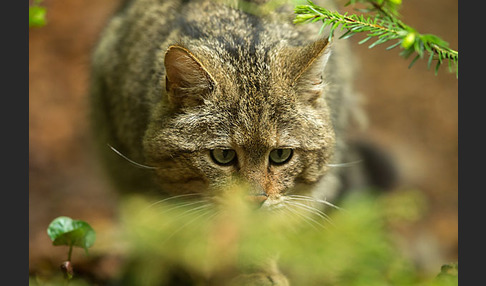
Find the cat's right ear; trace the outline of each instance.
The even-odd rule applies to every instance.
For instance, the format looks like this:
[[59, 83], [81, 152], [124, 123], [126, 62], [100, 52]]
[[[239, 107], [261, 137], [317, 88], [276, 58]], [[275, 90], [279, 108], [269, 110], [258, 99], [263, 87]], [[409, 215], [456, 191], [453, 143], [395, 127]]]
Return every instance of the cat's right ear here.
[[174, 107], [185, 107], [198, 105], [202, 103], [205, 96], [213, 90], [215, 82], [212, 77], [199, 60], [188, 50], [182, 46], [174, 45], [169, 47], [165, 55], [164, 63], [166, 72], [166, 89], [169, 101]]
[[292, 83], [291, 85], [295, 88], [302, 98], [308, 102], [313, 102], [320, 97], [323, 90], [324, 83], [323, 80], [323, 73], [328, 61], [331, 52], [330, 45], [331, 45], [326, 36], [300, 49], [297, 54], [294, 54], [294, 59], [293, 61], [295, 69], [293, 71], [295, 72]]
[[284, 47], [278, 50], [275, 62], [277, 66], [276, 69], [280, 71], [281, 79], [277, 77], [277, 80], [288, 83], [290, 87], [296, 91], [302, 101], [312, 103], [317, 99], [321, 97], [325, 83], [323, 79], [324, 71], [328, 61], [331, 51], [331, 44], [328, 40], [328, 37], [323, 37], [304, 46], [296, 46]]

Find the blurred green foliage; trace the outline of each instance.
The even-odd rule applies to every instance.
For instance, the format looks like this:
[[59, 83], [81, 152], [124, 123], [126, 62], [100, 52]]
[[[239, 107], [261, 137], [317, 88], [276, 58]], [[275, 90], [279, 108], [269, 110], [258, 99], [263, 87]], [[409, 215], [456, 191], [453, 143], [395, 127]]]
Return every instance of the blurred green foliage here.
[[41, 27], [45, 25], [46, 25], [46, 8], [39, 5], [43, 1], [41, 0], [35, 0], [31, 6], [29, 6], [29, 27]]
[[[324, 212], [315, 211], [309, 201], [298, 200], [270, 210], [260, 209], [246, 202], [244, 188], [236, 188], [220, 196], [217, 202], [192, 195], [184, 195], [163, 200], [139, 195], [125, 196], [121, 202], [118, 220], [111, 235], [101, 234], [100, 249], [92, 248], [95, 255], [122, 254], [124, 262], [117, 277], [110, 278], [109, 285], [227, 285], [240, 274], [258, 272], [270, 259], [276, 259], [280, 270], [290, 281], [291, 285], [341, 285], [350, 286], [395, 285], [445, 286], [458, 285], [457, 264], [445, 265], [434, 273], [427, 273], [417, 267], [406, 252], [396, 241], [405, 239], [395, 229], [418, 222], [426, 212], [427, 203], [423, 194], [418, 190], [397, 191], [376, 195], [376, 192], [354, 192], [339, 202], [339, 208], [328, 205]], [[64, 282], [58, 277], [43, 280], [38, 277], [31, 277], [29, 285], [60, 285]], [[71, 285], [89, 285], [82, 276], [76, 276]]]
[[254, 210], [251, 205], [246, 205], [236, 191], [216, 206], [204, 200], [186, 200], [176, 203], [175, 199], [150, 204], [155, 200], [137, 196], [126, 198], [121, 209], [121, 226], [125, 230], [120, 238], [125, 242], [127, 254], [130, 259], [124, 279], [129, 279], [131, 285], [168, 285], [174, 266], [184, 269], [185, 275], [190, 276], [195, 285], [206, 285], [208, 277], [212, 277], [214, 285], [227, 285], [227, 279], [241, 273], [250, 273], [261, 263], [272, 257], [278, 257], [278, 266], [294, 285], [457, 285], [457, 276], [452, 275], [447, 279], [435, 279], [436, 273], [432, 276], [422, 273], [395, 243], [395, 234], [390, 231], [394, 224], [410, 223], [419, 219], [425, 210], [425, 199], [419, 191], [412, 191], [392, 193], [378, 197], [364, 194], [354, 194], [344, 199], [340, 209], [328, 209], [329, 217], [313, 215], [306, 209], [276, 209], [272, 211]]
[[67, 286], [65, 285], [74, 286], [93, 286], [84, 279], [80, 278], [74, 278], [70, 280], [69, 279], [69, 283], [67, 283], [65, 278], [61, 275], [56, 275], [56, 276], [48, 278], [49, 279], [38, 277], [40, 276], [32, 277], [34, 276], [29, 277], [29, 286]]

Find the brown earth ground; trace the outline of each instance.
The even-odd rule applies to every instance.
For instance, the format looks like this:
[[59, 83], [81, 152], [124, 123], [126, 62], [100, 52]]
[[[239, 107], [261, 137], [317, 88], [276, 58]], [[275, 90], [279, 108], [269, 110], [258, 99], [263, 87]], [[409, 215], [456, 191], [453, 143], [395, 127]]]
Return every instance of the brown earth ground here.
[[[90, 222], [96, 230], [108, 229], [116, 216], [116, 196], [100, 176], [100, 170], [93, 157], [88, 126], [88, 78], [89, 56], [99, 32], [117, 4], [116, 0], [95, 0], [79, 1], [45, 0], [44, 4], [47, 8], [47, 27], [29, 29], [29, 260], [29, 271], [43, 271], [49, 263], [57, 263], [65, 258], [66, 250], [52, 245], [46, 233], [46, 227], [53, 218], [64, 215]], [[412, 247], [415, 258], [427, 268], [438, 271], [441, 264], [457, 260], [458, 252], [458, 80], [443, 68], [436, 77], [433, 71], [427, 70], [425, 60], [419, 61], [410, 69], [406, 69], [409, 62], [398, 56], [398, 49], [386, 51], [380, 46], [371, 49], [356, 43], [363, 38], [358, 36], [349, 39], [360, 63], [360, 68], [356, 78], [357, 89], [365, 96], [369, 122], [368, 137], [391, 152], [395, 157], [402, 172], [402, 182], [398, 189], [418, 189], [426, 195], [428, 206], [423, 219], [401, 230], [408, 238], [405, 243]], [[431, 33], [439, 36], [449, 42], [452, 48], [458, 50], [458, 2], [454, 0], [404, 1], [401, 11], [403, 20], [423, 33]], [[116, 269], [108, 264], [97, 267], [101, 275], [112, 275]]]

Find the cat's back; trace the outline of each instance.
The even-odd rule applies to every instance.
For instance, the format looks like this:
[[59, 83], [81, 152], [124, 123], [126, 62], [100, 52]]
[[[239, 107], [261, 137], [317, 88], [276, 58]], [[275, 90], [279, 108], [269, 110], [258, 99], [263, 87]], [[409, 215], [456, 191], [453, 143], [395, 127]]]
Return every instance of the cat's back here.
[[[312, 41], [318, 37], [319, 25], [294, 25], [292, 22], [294, 18], [293, 10], [295, 6], [294, 1], [256, 0], [242, 1], [234, 0], [132, 0], [125, 2], [107, 26], [101, 38], [101, 42], [95, 54], [95, 62], [107, 62], [102, 59], [119, 60], [123, 57], [129, 57], [133, 60], [143, 58], [142, 51], [148, 56], [156, 53], [150, 53], [149, 49], [161, 50], [165, 51], [168, 45], [180, 42], [192, 42], [214, 47], [220, 45], [244, 51], [246, 46], [252, 49], [259, 46], [272, 46], [277, 42], [288, 41], [287, 44], [298, 46], [303, 43]], [[315, 2], [322, 6], [334, 8], [333, 1], [324, 0]], [[109, 50], [112, 56], [102, 53]]]

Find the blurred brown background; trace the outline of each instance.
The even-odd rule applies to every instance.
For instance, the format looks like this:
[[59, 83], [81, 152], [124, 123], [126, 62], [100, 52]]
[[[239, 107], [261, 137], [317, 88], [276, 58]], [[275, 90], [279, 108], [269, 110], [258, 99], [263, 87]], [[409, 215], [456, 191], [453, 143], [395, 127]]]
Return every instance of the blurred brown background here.
[[[82, 1], [46, 0], [42, 4], [47, 7], [47, 23], [46, 27], [29, 29], [29, 225], [29, 267], [31, 271], [41, 269], [43, 264], [53, 260], [57, 263], [65, 258], [66, 250], [52, 245], [45, 231], [51, 220], [60, 215], [64, 215], [88, 221], [97, 231], [108, 228], [116, 216], [116, 196], [101, 177], [99, 167], [94, 161], [90, 140], [88, 120], [88, 107], [89, 57], [97, 37], [105, 22], [116, 7], [118, 0], [90, 0]], [[404, 232], [408, 232], [406, 243], [416, 251], [412, 254], [426, 267], [438, 272], [441, 264], [457, 261], [458, 249], [458, 80], [443, 67], [435, 77], [433, 70], [427, 70], [425, 60], [419, 61], [410, 69], [406, 69], [410, 61], [398, 56], [399, 49], [385, 51], [385, 46], [378, 46], [372, 49], [356, 44], [363, 37], [355, 36], [350, 41], [360, 63], [360, 68], [356, 78], [357, 89], [365, 96], [369, 120], [368, 137], [389, 150], [396, 158], [403, 177], [402, 189], [418, 189], [426, 195], [428, 205], [423, 218]], [[458, 2], [454, 0], [404, 0], [401, 11], [403, 21], [423, 33], [431, 33], [437, 35], [450, 43], [451, 48], [458, 50]]]

